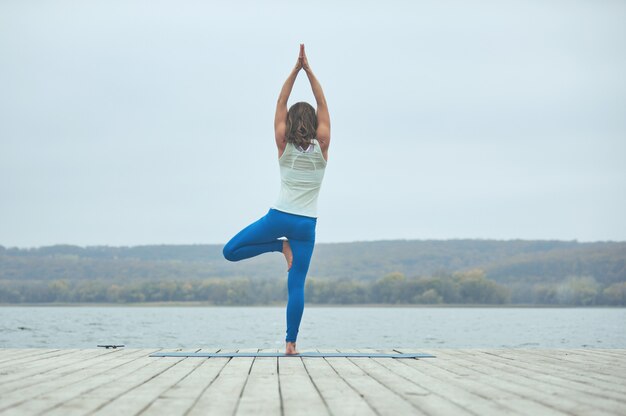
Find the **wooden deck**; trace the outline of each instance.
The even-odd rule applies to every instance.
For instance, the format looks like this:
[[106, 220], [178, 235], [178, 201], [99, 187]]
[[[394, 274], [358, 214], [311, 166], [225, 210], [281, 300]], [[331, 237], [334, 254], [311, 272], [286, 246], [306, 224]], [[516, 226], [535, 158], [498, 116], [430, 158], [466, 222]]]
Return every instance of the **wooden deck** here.
[[[433, 349], [399, 350], [395, 352], [422, 352], [435, 354], [437, 358], [409, 359], [375, 358], [239, 357], [235, 358], [149, 357], [155, 351], [180, 351], [180, 349], [0, 349], [0, 414], [15, 415], [168, 415], [441, 415], [626, 415], [626, 350], [590, 349]], [[364, 350], [342, 349], [341, 352], [394, 352], [390, 350]], [[184, 349], [188, 351], [227, 352], [223, 350]], [[238, 350], [243, 351], [278, 351], [274, 350]], [[325, 352], [340, 350], [317, 350]]]

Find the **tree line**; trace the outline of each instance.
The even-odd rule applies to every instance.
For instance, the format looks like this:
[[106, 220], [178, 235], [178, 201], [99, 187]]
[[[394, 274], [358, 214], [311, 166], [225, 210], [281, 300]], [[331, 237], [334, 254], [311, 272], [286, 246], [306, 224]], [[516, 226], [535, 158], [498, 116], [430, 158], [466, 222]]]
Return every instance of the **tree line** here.
[[[587, 276], [572, 276], [559, 283], [538, 283], [521, 287], [510, 287], [488, 279], [483, 269], [473, 269], [465, 272], [443, 273], [430, 276], [408, 277], [401, 273], [391, 273], [374, 281], [348, 279], [334, 280], [311, 277], [307, 278], [305, 285], [305, 302], [315, 304], [462, 304], [501, 305], [513, 303], [586, 306], [603, 305], [626, 306], [626, 282], [620, 282], [603, 287], [594, 278]], [[283, 304], [288, 298], [286, 280], [276, 279], [225, 278], [181, 280], [71, 280], [67, 279], [45, 280], [0, 280], [0, 303], [56, 303], [60, 302], [109, 303], [192, 301], [215, 305], [238, 305], [242, 306]]]

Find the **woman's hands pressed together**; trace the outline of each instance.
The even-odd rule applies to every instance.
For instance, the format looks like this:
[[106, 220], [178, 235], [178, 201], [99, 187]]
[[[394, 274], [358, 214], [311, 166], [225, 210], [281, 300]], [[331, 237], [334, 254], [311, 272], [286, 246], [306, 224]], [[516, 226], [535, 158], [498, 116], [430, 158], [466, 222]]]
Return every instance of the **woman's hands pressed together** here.
[[304, 48], [304, 44], [300, 44], [300, 50], [297, 62], [295, 68], [297, 70], [304, 69], [307, 73], [310, 69]]

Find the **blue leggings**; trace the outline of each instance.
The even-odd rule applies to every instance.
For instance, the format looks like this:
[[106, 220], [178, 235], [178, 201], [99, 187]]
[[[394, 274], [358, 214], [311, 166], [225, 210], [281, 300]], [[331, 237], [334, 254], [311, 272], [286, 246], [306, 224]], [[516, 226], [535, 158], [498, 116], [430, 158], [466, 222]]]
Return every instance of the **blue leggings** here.
[[296, 341], [304, 308], [304, 291], [305, 281], [314, 247], [315, 239], [316, 218], [292, 214], [271, 208], [266, 215], [242, 230], [231, 239], [223, 248], [223, 256], [230, 261], [238, 261], [259, 255], [268, 252], [282, 252], [283, 242], [279, 237], [287, 237], [293, 254], [292, 266], [288, 274], [288, 299], [286, 311], [287, 328], [285, 341], [292, 342]]

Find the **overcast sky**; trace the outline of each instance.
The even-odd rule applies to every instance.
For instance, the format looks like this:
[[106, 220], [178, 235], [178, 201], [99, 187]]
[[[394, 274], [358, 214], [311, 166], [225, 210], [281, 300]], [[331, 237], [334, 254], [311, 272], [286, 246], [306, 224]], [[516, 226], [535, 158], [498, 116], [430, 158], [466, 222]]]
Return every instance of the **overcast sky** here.
[[[265, 215], [279, 193], [279, 173], [273, 127], [275, 102], [304, 42], [311, 67], [324, 89], [331, 116], [331, 148], [318, 208], [317, 242], [393, 239], [493, 238], [497, 239], [626, 240], [626, 2], [622, 1], [340, 1], [45, 1], [2, 0], [0, 10], [0, 245], [26, 247], [55, 244], [114, 245], [223, 243], [249, 223]], [[315, 102], [305, 73], [301, 71], [288, 103]]]

